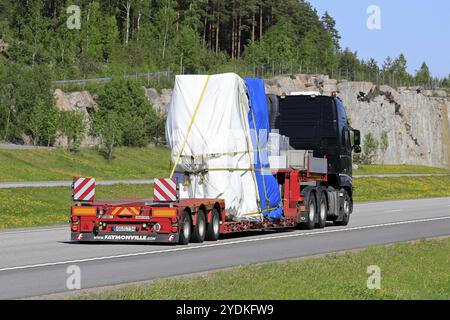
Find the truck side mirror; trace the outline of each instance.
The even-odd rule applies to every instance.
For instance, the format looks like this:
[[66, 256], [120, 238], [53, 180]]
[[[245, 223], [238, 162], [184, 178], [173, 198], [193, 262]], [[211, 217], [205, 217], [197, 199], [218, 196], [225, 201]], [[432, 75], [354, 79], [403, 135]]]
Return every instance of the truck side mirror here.
[[354, 146], [360, 146], [361, 142], [361, 140], [360, 131], [355, 129], [353, 129], [354, 137]]
[[355, 129], [353, 129], [353, 149], [355, 153], [361, 153], [361, 145], [360, 147], [361, 142], [360, 131]]

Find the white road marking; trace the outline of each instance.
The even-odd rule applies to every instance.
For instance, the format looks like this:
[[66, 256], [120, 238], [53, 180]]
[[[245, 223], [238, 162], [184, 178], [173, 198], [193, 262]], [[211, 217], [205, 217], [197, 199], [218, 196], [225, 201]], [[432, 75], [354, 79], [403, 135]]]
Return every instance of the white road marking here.
[[403, 211], [403, 209], [396, 209], [394, 210], [389, 210], [383, 211], [386, 213], [390, 213]]
[[125, 254], [116, 255], [81, 259], [62, 261], [36, 264], [1, 268], [0, 272], [7, 271], [28, 269], [51, 266], [88, 262], [130, 257], [167, 253], [178, 252], [207, 248], [227, 246], [236, 244], [256, 242], [268, 240], [299, 237], [312, 235], [327, 234], [351, 231], [370, 229], [399, 225], [445, 220], [450, 220], [450, 216], [438, 217], [434, 218], [420, 219], [396, 222], [371, 225], [338, 229], [307, 232], [303, 233], [287, 234], [257, 238], [246, 239], [227, 242], [219, 242], [211, 244], [201, 245], [189, 247], [181, 247], [175, 248]]

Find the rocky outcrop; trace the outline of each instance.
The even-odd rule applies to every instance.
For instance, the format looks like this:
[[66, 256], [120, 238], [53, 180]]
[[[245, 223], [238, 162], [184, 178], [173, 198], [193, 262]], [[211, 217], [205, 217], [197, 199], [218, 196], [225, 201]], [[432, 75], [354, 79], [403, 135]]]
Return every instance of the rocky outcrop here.
[[445, 90], [423, 90], [417, 87], [394, 89], [388, 86], [377, 86], [370, 82], [361, 82], [337, 81], [321, 75], [312, 76], [304, 75], [287, 77], [274, 77], [266, 81], [266, 92], [279, 94], [283, 92], [304, 91], [318, 91], [328, 96], [332, 91], [336, 91], [344, 103], [352, 126], [361, 130], [362, 138], [369, 132], [379, 141], [383, 132], [387, 133], [388, 143], [387, 151], [378, 150], [376, 159], [376, 163], [393, 164], [416, 164], [443, 167], [450, 167], [450, 98]]
[[152, 88], [144, 88], [146, 93], [146, 95], [155, 110], [162, 113], [167, 113], [167, 108], [169, 104], [172, 93], [172, 89], [162, 89], [160, 94], [156, 89]]
[[54, 90], [54, 95], [56, 102], [56, 106], [59, 111], [74, 111], [81, 112], [88, 115], [88, 109], [96, 108], [97, 104], [91, 95], [88, 91], [70, 92], [66, 93], [59, 89]]
[[[91, 122], [91, 119], [89, 114], [89, 110], [97, 107], [97, 104], [92, 96], [88, 91], [72, 92], [64, 92], [59, 89], [54, 90], [54, 95], [56, 107], [59, 111], [74, 112], [78, 112], [83, 114], [85, 122], [87, 129], [84, 137], [80, 145], [82, 147], [93, 147], [99, 145], [100, 141], [99, 139], [93, 137], [88, 134]], [[67, 137], [63, 135], [58, 135], [55, 141], [55, 146], [60, 147], [67, 147]]]
[[0, 39], [0, 54], [1, 52], [5, 52], [7, 51], [9, 46], [8, 45], [3, 39]]

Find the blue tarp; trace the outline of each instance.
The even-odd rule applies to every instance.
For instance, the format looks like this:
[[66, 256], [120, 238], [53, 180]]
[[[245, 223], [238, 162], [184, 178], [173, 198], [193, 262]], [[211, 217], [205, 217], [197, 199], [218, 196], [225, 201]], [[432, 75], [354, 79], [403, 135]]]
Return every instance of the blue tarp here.
[[245, 79], [248, 88], [250, 109], [248, 116], [252, 142], [255, 151], [254, 165], [260, 200], [261, 209], [265, 218], [272, 220], [282, 217], [282, 204], [277, 181], [270, 171], [267, 149], [267, 144], [270, 131], [269, 116], [264, 84], [263, 80], [259, 79]]

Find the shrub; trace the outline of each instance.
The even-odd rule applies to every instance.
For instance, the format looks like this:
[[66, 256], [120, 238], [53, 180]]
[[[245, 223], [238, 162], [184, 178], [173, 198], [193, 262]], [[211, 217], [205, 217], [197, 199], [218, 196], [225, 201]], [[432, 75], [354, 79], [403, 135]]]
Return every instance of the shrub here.
[[65, 112], [59, 112], [59, 129], [61, 133], [67, 137], [67, 141], [68, 143], [67, 148], [72, 151], [77, 151], [80, 145], [86, 130], [86, 124], [84, 120], [84, 115], [80, 113], [67, 111]]
[[360, 154], [355, 154], [353, 159], [355, 163], [360, 164], [372, 164], [374, 160], [377, 155], [377, 151], [379, 147], [379, 142], [373, 137], [371, 133], [369, 133], [364, 136], [363, 143], [362, 151], [364, 151]]

